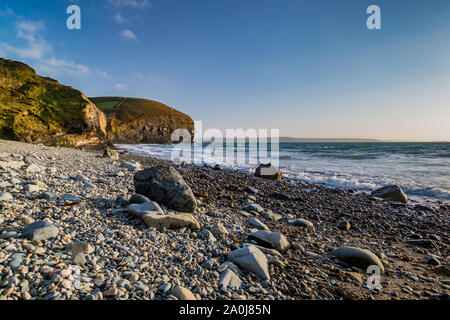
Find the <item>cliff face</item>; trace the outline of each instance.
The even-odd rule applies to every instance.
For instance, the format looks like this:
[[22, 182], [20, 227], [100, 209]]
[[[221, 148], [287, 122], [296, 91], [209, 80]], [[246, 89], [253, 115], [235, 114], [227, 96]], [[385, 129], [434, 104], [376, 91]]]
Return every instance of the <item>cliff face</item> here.
[[94, 102], [107, 116], [108, 121], [107, 128], [107, 141], [110, 143], [128, 143], [132, 144], [141, 143], [170, 143], [172, 134], [174, 130], [183, 128], [188, 130], [193, 138], [194, 130], [194, 122], [189, 116], [157, 101], [143, 99], [116, 97], [93, 97], [89, 99]]
[[106, 135], [106, 116], [86, 97], [79, 91], [59, 83], [55, 80], [37, 75], [33, 69], [24, 63], [0, 58], [0, 138], [17, 140], [27, 142], [52, 144], [75, 145], [98, 142]]

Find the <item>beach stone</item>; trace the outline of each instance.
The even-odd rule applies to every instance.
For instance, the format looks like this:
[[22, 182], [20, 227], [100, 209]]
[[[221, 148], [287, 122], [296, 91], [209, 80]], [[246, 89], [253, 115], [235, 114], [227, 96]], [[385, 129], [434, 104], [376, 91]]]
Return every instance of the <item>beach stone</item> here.
[[242, 282], [238, 275], [229, 268], [228, 268], [220, 274], [219, 283], [219, 287], [223, 292], [227, 292], [229, 288], [233, 290], [238, 290], [241, 286]]
[[409, 244], [416, 246], [427, 248], [436, 248], [438, 247], [435, 242], [434, 240], [428, 239], [413, 239], [411, 240], [410, 240], [405, 241]]
[[83, 182], [89, 182], [89, 179], [83, 175], [81, 174], [77, 174], [76, 176], [72, 177], [73, 180]]
[[40, 220], [30, 224], [23, 229], [22, 234], [25, 237], [33, 241], [42, 240], [53, 238], [57, 236], [59, 232], [58, 228], [49, 222], [44, 220]]
[[146, 214], [163, 215], [164, 213], [163, 211], [158, 204], [158, 203], [151, 201], [147, 202], [145, 202], [137, 204], [130, 204], [127, 208], [127, 212], [138, 217], [143, 218]]
[[188, 213], [181, 213], [179, 214], [167, 215], [145, 214], [143, 217], [144, 223], [149, 227], [154, 227], [160, 230], [164, 228], [169, 229], [173, 229], [188, 228], [196, 230], [200, 230], [200, 225], [196, 218], [192, 215]]
[[197, 300], [194, 294], [188, 289], [180, 286], [176, 286], [171, 292], [171, 294], [178, 298], [178, 300]]
[[339, 229], [342, 230], [349, 230], [351, 226], [349, 222], [347, 221], [338, 221], [334, 226]]
[[253, 203], [246, 205], [240, 209], [250, 213], [255, 213], [253, 212], [259, 213], [263, 211], [264, 210], [260, 205]]
[[312, 222], [309, 221], [305, 219], [298, 218], [296, 219], [287, 220], [290, 225], [303, 227], [304, 228], [309, 232], [315, 232], [315, 228]]
[[231, 252], [227, 255], [227, 259], [232, 262], [241, 267], [255, 274], [264, 280], [269, 280], [270, 276], [268, 270], [268, 262], [266, 256], [259, 249], [254, 246], [250, 246], [235, 250]]
[[97, 189], [97, 187], [91, 183], [90, 182], [86, 182], [83, 184], [83, 188], [90, 189]]
[[72, 242], [67, 246], [67, 250], [74, 254], [83, 253], [89, 254], [93, 252], [94, 252], [94, 248], [89, 244], [88, 243], [76, 240]]
[[268, 164], [260, 164], [256, 169], [254, 175], [256, 177], [273, 180], [280, 181], [282, 177], [282, 172], [276, 167], [270, 163]]
[[8, 201], [13, 199], [13, 197], [10, 193], [6, 192], [0, 192], [0, 201]]
[[76, 202], [78, 202], [82, 200], [80, 197], [70, 194], [64, 194], [60, 196], [60, 199], [67, 202], [71, 203]]
[[137, 172], [134, 177], [134, 184], [136, 193], [141, 194], [156, 202], [163, 204], [172, 209], [183, 212], [194, 212], [197, 207], [197, 203], [191, 188], [186, 183], [182, 177], [174, 167], [167, 165], [159, 165]]
[[346, 263], [349, 265], [366, 270], [369, 266], [374, 265], [378, 266], [382, 274], [384, 271], [384, 267], [379, 258], [375, 254], [368, 250], [355, 247], [345, 246], [347, 247], [342, 247], [335, 250], [330, 255], [334, 256], [341, 261]]
[[141, 164], [139, 162], [135, 161], [131, 162], [122, 162], [119, 167], [122, 167], [128, 169], [129, 171], [133, 171], [140, 170], [141, 168]]
[[266, 210], [260, 213], [261, 216], [267, 219], [275, 222], [280, 220], [284, 217], [282, 215], [274, 213], [270, 211], [266, 211]]
[[47, 191], [42, 193], [39, 196], [40, 199], [43, 199], [48, 201], [52, 201], [57, 199], [58, 197], [56, 193]]
[[86, 259], [83, 253], [81, 252], [74, 254], [72, 258], [72, 263], [76, 265], [84, 265], [86, 261]]
[[204, 238], [208, 240], [208, 242], [214, 242], [218, 241], [216, 239], [210, 230], [206, 229], [205, 229], [200, 232], [200, 233]]
[[211, 233], [215, 236], [225, 235], [229, 234], [228, 230], [226, 229], [222, 223], [219, 223], [210, 228]]
[[0, 168], [7, 170], [8, 169], [19, 169], [25, 165], [25, 162], [21, 161], [0, 161]]
[[269, 230], [269, 227], [268, 227], [263, 223], [257, 219], [252, 217], [253, 218], [248, 219], [247, 222], [249, 225], [255, 228], [262, 230]]
[[41, 171], [41, 168], [36, 164], [33, 163], [31, 164], [24, 170], [28, 173], [36, 173]]
[[31, 193], [40, 191], [44, 189], [44, 188], [41, 187], [37, 185], [33, 184], [28, 184], [24, 186], [24, 191], [29, 192]]
[[289, 243], [287, 239], [281, 233], [263, 230], [260, 231], [254, 232], [249, 234], [248, 237], [250, 240], [254, 240], [262, 246], [269, 248], [275, 249], [282, 253], [289, 249]]
[[260, 191], [258, 189], [250, 186], [247, 186], [245, 189], [245, 191], [250, 193], [252, 194], [256, 194]]
[[384, 187], [383, 187], [373, 191], [371, 193], [372, 196], [382, 198], [387, 200], [400, 202], [405, 204], [408, 202], [408, 198], [400, 186], [396, 185], [389, 185]]
[[130, 197], [129, 202], [131, 204], [139, 204], [152, 201], [149, 198], [139, 194], [134, 194], [134, 195]]
[[103, 155], [104, 158], [109, 158], [114, 160], [118, 160], [119, 158], [119, 153], [113, 150], [108, 147], [106, 148], [105, 149]]

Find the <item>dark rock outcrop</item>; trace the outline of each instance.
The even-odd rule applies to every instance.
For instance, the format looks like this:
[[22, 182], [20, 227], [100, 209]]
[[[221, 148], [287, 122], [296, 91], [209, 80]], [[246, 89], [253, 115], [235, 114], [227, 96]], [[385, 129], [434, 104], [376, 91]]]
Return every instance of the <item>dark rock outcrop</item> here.
[[277, 180], [277, 181], [281, 180], [282, 176], [282, 171], [277, 168], [270, 163], [268, 164], [261, 164], [257, 167], [253, 176], [272, 180]]
[[408, 202], [408, 198], [399, 185], [389, 185], [384, 187], [383, 187], [376, 190], [372, 191], [371, 195], [388, 200], [393, 201], [401, 202], [406, 204]]
[[194, 212], [197, 206], [195, 197], [190, 187], [186, 183], [178, 172], [174, 167], [166, 165], [159, 165], [137, 172], [134, 177], [134, 184], [136, 193], [146, 196], [150, 199], [166, 206], [172, 209], [183, 212]]

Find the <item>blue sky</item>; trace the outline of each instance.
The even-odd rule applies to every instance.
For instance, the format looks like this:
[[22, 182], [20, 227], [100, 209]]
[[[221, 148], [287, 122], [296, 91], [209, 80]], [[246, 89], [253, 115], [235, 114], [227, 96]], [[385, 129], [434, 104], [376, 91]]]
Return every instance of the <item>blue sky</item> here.
[[[83, 91], [88, 96], [116, 95], [147, 98], [163, 102], [188, 114], [195, 120], [203, 120], [205, 128], [279, 128], [283, 136], [308, 137], [349, 137], [420, 140], [450, 140], [450, 1], [362, 0], [325, 1], [279, 0], [91, 0], [69, 1], [3, 0], [0, 4], [0, 56], [23, 61], [35, 68], [39, 74], [49, 76]], [[366, 7], [375, 3], [381, 7], [382, 30], [368, 30], [366, 26]], [[82, 30], [66, 29], [66, 9], [72, 3], [81, 7]]]

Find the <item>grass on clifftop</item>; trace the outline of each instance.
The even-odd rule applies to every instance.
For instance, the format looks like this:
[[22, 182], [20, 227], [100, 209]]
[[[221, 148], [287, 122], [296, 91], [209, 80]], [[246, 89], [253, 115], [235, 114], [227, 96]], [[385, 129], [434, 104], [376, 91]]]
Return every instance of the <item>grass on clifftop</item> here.
[[86, 106], [87, 102], [79, 91], [59, 83], [55, 80], [37, 75], [33, 69], [24, 63], [0, 58], [0, 138], [15, 139], [25, 141], [42, 141], [58, 133], [77, 133], [81, 130], [77, 121], [83, 119], [83, 110]]

